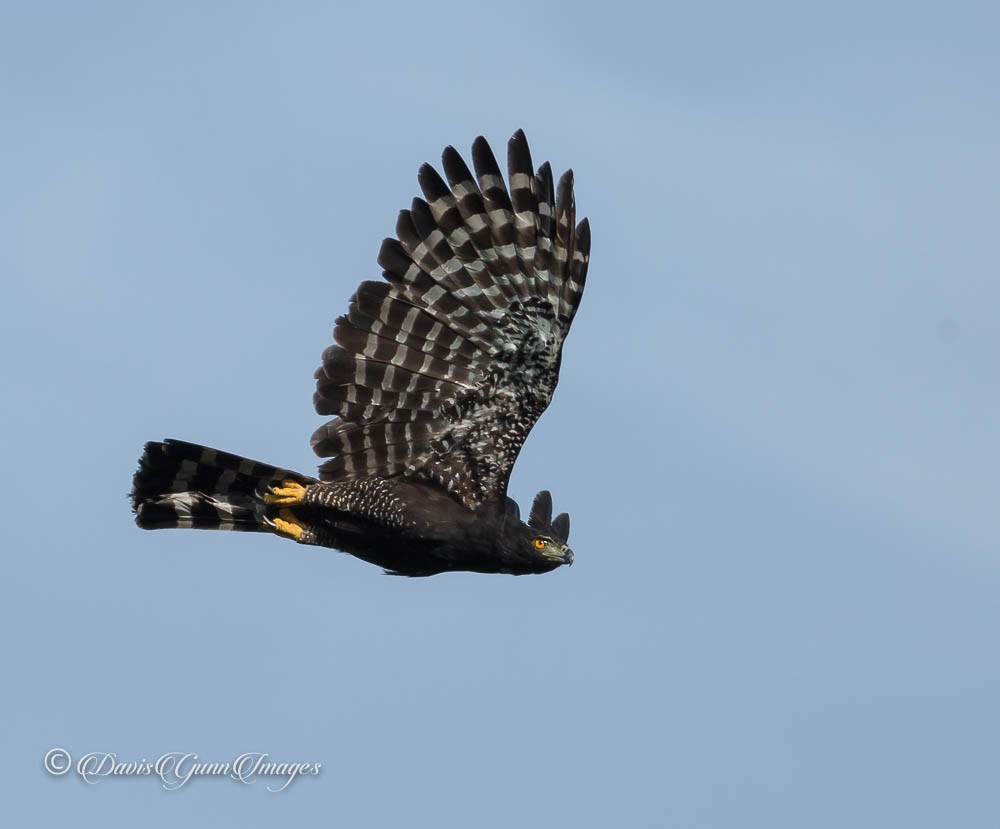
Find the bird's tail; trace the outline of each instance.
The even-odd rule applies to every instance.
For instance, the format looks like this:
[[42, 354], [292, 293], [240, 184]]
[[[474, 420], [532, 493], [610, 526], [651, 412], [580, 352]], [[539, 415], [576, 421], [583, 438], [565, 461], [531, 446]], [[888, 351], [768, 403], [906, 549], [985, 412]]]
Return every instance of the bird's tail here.
[[172, 439], [161, 442], [150, 442], [146, 444], [136, 472], [130, 497], [137, 525], [142, 529], [188, 528], [251, 531], [271, 531], [263, 520], [268, 511], [262, 496], [267, 487], [276, 482], [292, 480], [306, 486], [316, 482], [314, 478], [203, 446]]

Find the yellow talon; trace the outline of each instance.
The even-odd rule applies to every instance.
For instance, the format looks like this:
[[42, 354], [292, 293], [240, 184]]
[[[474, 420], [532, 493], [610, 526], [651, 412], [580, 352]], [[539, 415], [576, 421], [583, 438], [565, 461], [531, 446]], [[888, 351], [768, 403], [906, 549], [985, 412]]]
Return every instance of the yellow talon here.
[[298, 520], [292, 511], [287, 509], [283, 509], [279, 511], [279, 517], [274, 518], [272, 522], [275, 532], [297, 541], [301, 538], [305, 531], [304, 527]]
[[305, 493], [305, 487], [294, 481], [285, 480], [279, 486], [270, 486], [263, 496], [265, 503], [269, 504], [290, 505], [294, 505], [302, 503]]

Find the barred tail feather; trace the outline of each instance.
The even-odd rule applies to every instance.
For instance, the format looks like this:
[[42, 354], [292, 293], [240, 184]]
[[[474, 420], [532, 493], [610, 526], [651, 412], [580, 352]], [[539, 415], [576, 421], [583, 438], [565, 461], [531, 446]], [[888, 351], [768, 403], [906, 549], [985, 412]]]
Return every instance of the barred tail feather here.
[[172, 439], [161, 442], [150, 442], [146, 444], [136, 472], [130, 497], [137, 525], [142, 529], [188, 528], [248, 531], [269, 531], [261, 520], [266, 510], [261, 493], [272, 483], [279, 480], [293, 480], [306, 485], [316, 482], [313, 478], [203, 446]]

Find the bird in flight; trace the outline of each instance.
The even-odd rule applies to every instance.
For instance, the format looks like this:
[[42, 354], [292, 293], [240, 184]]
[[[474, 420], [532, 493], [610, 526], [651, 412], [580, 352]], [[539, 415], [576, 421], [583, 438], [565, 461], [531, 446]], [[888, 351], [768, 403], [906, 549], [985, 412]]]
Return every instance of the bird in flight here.
[[568, 514], [552, 517], [552, 500], [547, 490], [536, 495], [526, 524], [506, 492], [510, 473], [527, 435], [549, 403], [557, 384], [563, 344], [582, 296], [589, 261], [590, 231], [587, 218], [576, 224], [572, 170], [555, 183], [549, 162], [534, 169], [525, 135], [519, 129], [508, 142], [508, 188], [489, 144], [480, 136], [472, 145], [473, 174], [453, 146], [442, 153], [444, 177], [426, 163], [417, 174], [423, 196], [399, 213], [395, 238], [385, 238], [378, 256], [384, 279], [362, 282], [337, 323], [316, 375], [316, 413], [336, 416], [312, 434], [312, 448], [323, 461], [317, 478], [173, 438], [145, 445], [130, 495], [137, 525], [143, 529], [188, 528], [267, 532], [304, 544], [336, 548], [398, 575], [427, 576], [450, 571], [520, 574], [543, 573], [572, 562]]

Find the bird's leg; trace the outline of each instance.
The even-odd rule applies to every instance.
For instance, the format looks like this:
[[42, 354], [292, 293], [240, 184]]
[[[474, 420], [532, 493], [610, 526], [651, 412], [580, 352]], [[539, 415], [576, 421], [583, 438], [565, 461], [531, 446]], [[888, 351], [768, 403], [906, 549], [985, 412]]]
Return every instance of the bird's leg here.
[[271, 530], [277, 534], [291, 539], [297, 541], [302, 541], [307, 528], [302, 524], [290, 509], [281, 509], [276, 517], [272, 518], [265, 517], [263, 521]]
[[287, 480], [269, 486], [263, 496], [264, 502], [272, 505], [291, 506], [303, 503], [306, 491], [306, 487], [299, 483], [291, 480]]

